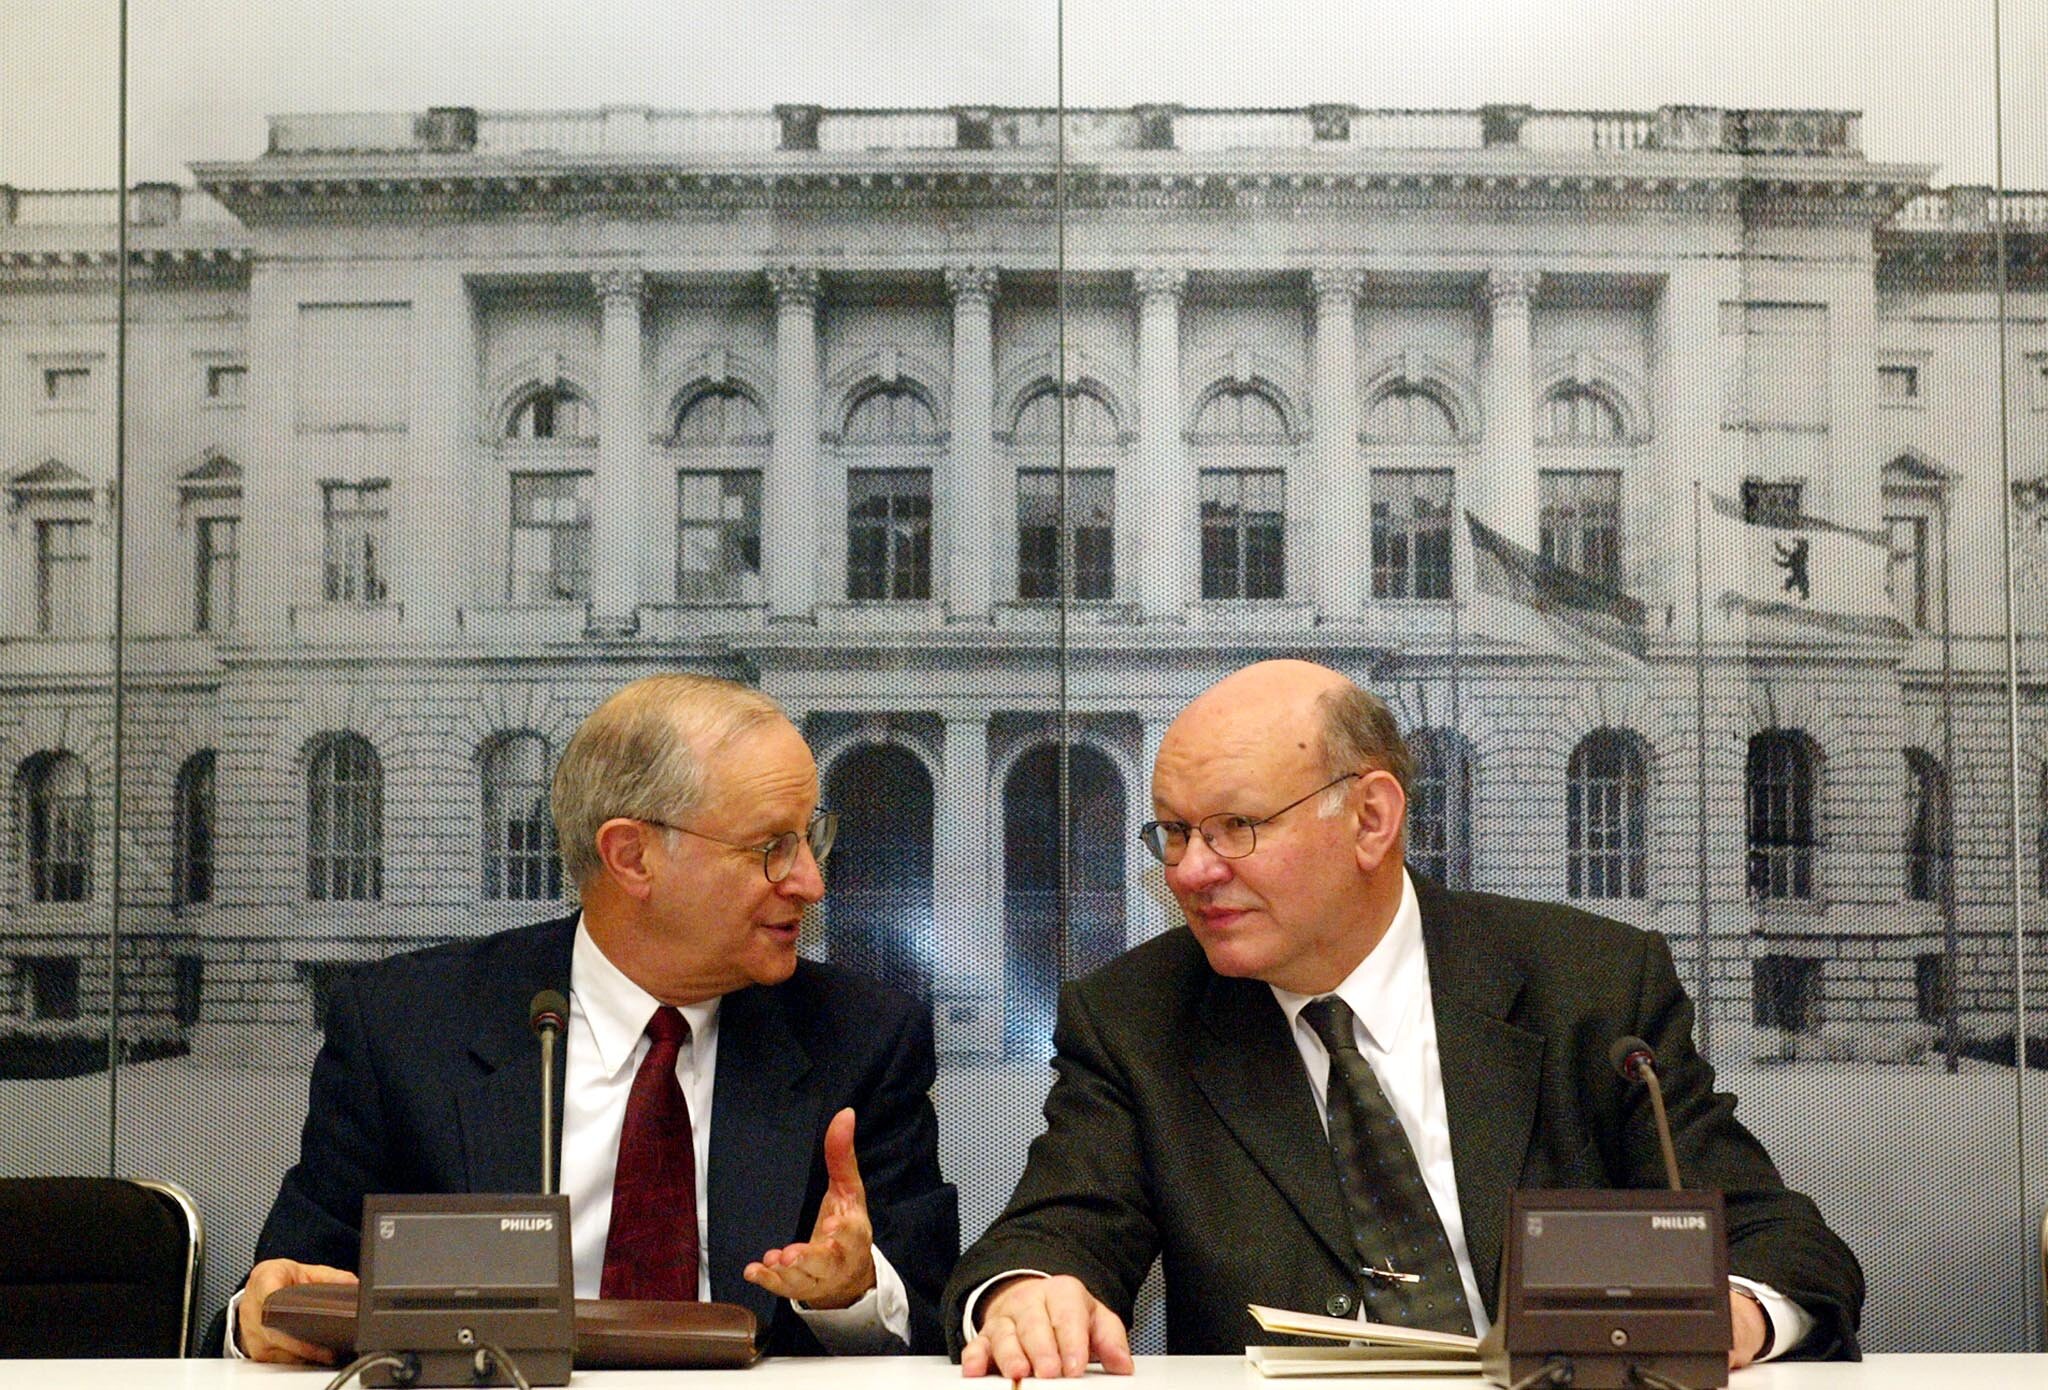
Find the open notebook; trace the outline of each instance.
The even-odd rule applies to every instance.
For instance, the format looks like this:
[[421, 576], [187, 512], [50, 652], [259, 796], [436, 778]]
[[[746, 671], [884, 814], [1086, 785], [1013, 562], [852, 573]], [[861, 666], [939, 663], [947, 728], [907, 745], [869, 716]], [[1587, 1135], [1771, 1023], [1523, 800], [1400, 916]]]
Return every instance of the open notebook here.
[[1396, 1375], [1478, 1375], [1478, 1339], [1471, 1336], [1337, 1318], [1252, 1304], [1247, 1308], [1264, 1331], [1345, 1343], [1326, 1347], [1248, 1346], [1247, 1361], [1267, 1376]]

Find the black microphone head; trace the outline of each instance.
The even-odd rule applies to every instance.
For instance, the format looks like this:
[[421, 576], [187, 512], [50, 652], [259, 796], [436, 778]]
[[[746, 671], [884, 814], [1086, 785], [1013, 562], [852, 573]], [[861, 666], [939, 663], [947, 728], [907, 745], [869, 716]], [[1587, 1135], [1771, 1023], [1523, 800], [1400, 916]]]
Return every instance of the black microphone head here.
[[1630, 1035], [1619, 1038], [1611, 1045], [1609, 1052], [1610, 1065], [1626, 1080], [1633, 1082], [1640, 1079], [1639, 1069], [1646, 1065], [1654, 1067], [1655, 1061], [1653, 1049], [1641, 1038]]
[[546, 1029], [560, 1030], [565, 1027], [569, 1003], [560, 991], [548, 989], [538, 992], [532, 999], [529, 1012], [529, 1025], [537, 1034]]

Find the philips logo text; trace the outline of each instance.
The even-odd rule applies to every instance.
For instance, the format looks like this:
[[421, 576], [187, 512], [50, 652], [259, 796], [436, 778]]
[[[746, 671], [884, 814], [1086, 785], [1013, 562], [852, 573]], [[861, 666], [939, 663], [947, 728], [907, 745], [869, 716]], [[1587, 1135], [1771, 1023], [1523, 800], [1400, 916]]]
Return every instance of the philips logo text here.
[[500, 1231], [523, 1232], [551, 1231], [555, 1228], [552, 1216], [530, 1216], [528, 1217], [503, 1217], [500, 1221]]
[[1652, 1215], [1650, 1227], [1654, 1230], [1669, 1230], [1673, 1231], [1694, 1230], [1705, 1231], [1709, 1225], [1704, 1215], [1690, 1215], [1674, 1216]]

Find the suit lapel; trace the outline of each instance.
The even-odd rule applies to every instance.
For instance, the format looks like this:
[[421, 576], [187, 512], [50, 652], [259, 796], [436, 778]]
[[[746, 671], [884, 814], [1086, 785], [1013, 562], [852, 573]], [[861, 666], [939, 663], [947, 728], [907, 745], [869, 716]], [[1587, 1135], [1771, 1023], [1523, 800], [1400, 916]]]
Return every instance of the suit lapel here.
[[1343, 1201], [1321, 1122], [1298, 1050], [1286, 1033], [1284, 1015], [1264, 983], [1211, 976], [1202, 1008], [1202, 1026], [1192, 1040], [1190, 1063], [1194, 1081], [1221, 1120], [1337, 1262], [1348, 1269], [1357, 1261]]
[[[531, 999], [539, 990], [553, 988], [568, 994], [575, 917], [554, 922], [507, 949], [508, 959], [494, 971], [492, 995], [480, 1004], [481, 1023], [468, 1048], [478, 1068], [474, 1077], [455, 1092], [467, 1188], [471, 1192], [536, 1192], [540, 1185], [539, 1045], [527, 1023]], [[558, 1046], [551, 1104], [555, 1116], [558, 1159], [566, 1053], [566, 1044]]]
[[720, 1010], [708, 1182], [710, 1273], [713, 1299], [752, 1307], [765, 1329], [777, 1313], [778, 1299], [742, 1278], [743, 1267], [768, 1249], [809, 1237], [809, 1230], [798, 1230], [810, 1175], [821, 1157], [810, 1152], [822, 1134], [818, 1095], [803, 1083], [812, 1063], [790, 1026], [779, 990], [754, 986], [724, 997]]
[[1508, 1193], [1520, 1184], [1534, 1128], [1541, 1079], [1542, 1037], [1507, 1021], [1522, 990], [1522, 973], [1487, 948], [1485, 923], [1469, 898], [1452, 895], [1416, 879], [1436, 1021], [1439, 1055], [1461, 1212], [1468, 1245], [1483, 1298], [1495, 1300]]

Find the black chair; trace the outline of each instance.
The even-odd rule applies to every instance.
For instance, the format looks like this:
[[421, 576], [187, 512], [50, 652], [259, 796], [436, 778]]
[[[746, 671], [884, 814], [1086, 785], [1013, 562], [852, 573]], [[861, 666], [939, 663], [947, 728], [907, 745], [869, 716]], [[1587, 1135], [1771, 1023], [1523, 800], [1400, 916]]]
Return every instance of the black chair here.
[[188, 1353], [203, 1235], [198, 1210], [186, 1193], [169, 1182], [85, 1177], [0, 1178], [0, 1324], [0, 1357], [181, 1357]]

